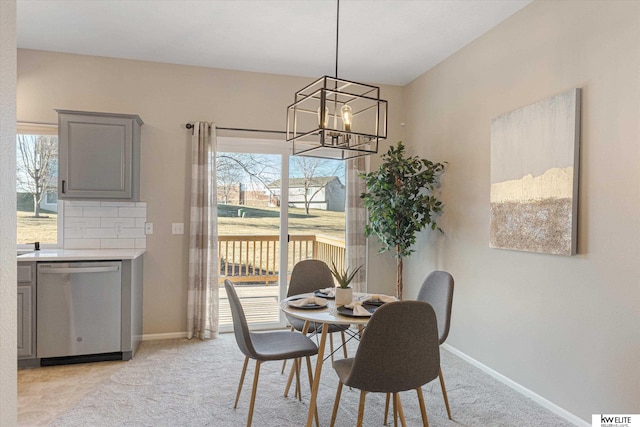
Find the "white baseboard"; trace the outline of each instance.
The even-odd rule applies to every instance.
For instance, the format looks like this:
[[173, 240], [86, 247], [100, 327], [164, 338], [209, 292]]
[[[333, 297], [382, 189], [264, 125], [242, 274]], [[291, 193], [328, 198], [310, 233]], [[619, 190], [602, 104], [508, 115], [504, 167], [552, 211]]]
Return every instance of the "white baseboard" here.
[[175, 332], [173, 333], [148, 334], [143, 334], [142, 339], [142, 341], [146, 341], [166, 339], [187, 338], [187, 332]]
[[474, 366], [480, 369], [492, 377], [510, 387], [516, 391], [530, 398], [540, 405], [577, 426], [582, 427], [592, 427], [590, 423], [569, 412], [541, 396], [487, 366], [448, 344], [444, 343], [442, 347]]

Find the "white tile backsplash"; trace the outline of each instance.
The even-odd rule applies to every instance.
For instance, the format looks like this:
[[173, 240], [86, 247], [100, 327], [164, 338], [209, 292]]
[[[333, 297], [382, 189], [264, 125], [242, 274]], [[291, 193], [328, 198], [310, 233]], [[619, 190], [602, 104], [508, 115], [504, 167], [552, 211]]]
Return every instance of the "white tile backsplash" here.
[[71, 227], [66, 227], [64, 230], [65, 248], [66, 246], [66, 241], [72, 239], [81, 239], [84, 237], [84, 233], [82, 229], [81, 228]]
[[101, 227], [101, 222], [100, 218], [95, 218], [77, 217], [67, 218], [65, 209], [64, 216], [64, 225], [66, 228], [71, 227], [78, 227], [76, 228], [85, 227]]
[[88, 217], [118, 217], [118, 210], [121, 208], [115, 207], [110, 207], [103, 206], [99, 207], [83, 207], [83, 216]]
[[146, 202], [110, 202], [88, 201], [64, 201], [64, 249], [130, 249], [137, 248], [146, 249], [146, 236], [144, 232], [147, 206]]
[[101, 238], [99, 239], [108, 238], [114, 238], [114, 239], [118, 237], [115, 227], [109, 228], [85, 228], [83, 237], [90, 238]]
[[[111, 227], [115, 227], [118, 223], [122, 228], [127, 227], [129, 228], [136, 227], [136, 218], [131, 218], [117, 217], [113, 218], [109, 217], [110, 218], [100, 218], [100, 227], [106, 228]], [[142, 228], [145, 227], [143, 223]]]
[[96, 249], [100, 248], [100, 239], [90, 239], [86, 238], [80, 239], [70, 239], [64, 238], [64, 249]]
[[83, 207], [79, 207], [71, 206], [67, 207], [66, 204], [68, 202], [65, 202], [64, 212], [64, 216], [65, 218], [76, 217], [83, 217]]

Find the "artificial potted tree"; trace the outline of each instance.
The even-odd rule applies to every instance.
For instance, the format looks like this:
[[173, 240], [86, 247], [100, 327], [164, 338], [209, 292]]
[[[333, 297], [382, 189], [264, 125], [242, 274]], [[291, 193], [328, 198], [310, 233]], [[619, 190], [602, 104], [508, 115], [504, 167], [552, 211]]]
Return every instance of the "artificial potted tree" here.
[[366, 237], [376, 235], [382, 244], [379, 252], [392, 251], [397, 261], [396, 295], [398, 299], [402, 300], [403, 288], [402, 272], [403, 268], [403, 258], [408, 256], [415, 250], [411, 248], [415, 242], [417, 233], [427, 227], [441, 231], [436, 222], [436, 218], [442, 211], [442, 203], [434, 193], [439, 184], [440, 175], [444, 172], [445, 165], [417, 157], [405, 157], [404, 147], [401, 140], [396, 147], [391, 146], [386, 154], [382, 155], [382, 163], [377, 171], [360, 174], [366, 185], [366, 191], [361, 196], [368, 211], [369, 221], [365, 228]]
[[357, 273], [362, 268], [362, 264], [350, 273], [348, 268], [341, 270], [338, 269], [333, 261], [330, 269], [332, 274], [338, 283], [338, 287], [336, 288], [335, 299], [336, 306], [341, 306], [349, 304], [353, 301], [353, 289], [349, 287], [351, 282]]

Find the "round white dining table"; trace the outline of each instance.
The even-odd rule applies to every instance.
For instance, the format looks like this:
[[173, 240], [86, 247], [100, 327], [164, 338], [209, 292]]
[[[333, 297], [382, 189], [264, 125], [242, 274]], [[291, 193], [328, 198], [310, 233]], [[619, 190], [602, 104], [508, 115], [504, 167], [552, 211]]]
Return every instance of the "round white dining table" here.
[[[358, 325], [360, 328], [368, 323], [370, 316], [349, 316], [338, 313], [334, 299], [328, 299], [325, 307], [312, 309], [291, 307], [288, 303], [289, 301], [314, 296], [312, 293], [306, 294], [295, 295], [285, 299], [280, 302], [280, 307], [283, 312], [291, 316], [306, 321], [302, 333], [306, 334], [311, 323], [322, 324], [331, 324]], [[316, 406], [322, 368], [328, 328], [323, 327], [319, 344], [315, 371], [313, 377], [313, 382], [306, 426], [311, 427]], [[360, 300], [369, 295], [364, 293], [354, 293], [354, 300]]]

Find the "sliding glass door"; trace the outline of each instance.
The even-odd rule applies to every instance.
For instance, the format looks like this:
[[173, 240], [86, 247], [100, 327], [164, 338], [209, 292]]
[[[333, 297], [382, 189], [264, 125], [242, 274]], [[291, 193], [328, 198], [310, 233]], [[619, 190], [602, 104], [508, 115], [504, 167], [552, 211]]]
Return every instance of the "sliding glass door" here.
[[342, 269], [345, 264], [345, 216], [346, 182], [344, 161], [295, 156], [290, 156], [290, 145], [283, 141], [219, 137], [216, 160], [218, 224], [218, 251], [220, 270], [220, 331], [231, 330], [232, 319], [223, 283], [226, 278], [234, 283], [252, 329], [281, 327], [285, 325], [278, 302], [285, 297], [288, 281], [294, 265], [304, 259], [318, 259]]
[[248, 321], [252, 328], [271, 328], [284, 326], [278, 303], [286, 294], [286, 272], [287, 247], [286, 212], [281, 213], [282, 193], [288, 194], [286, 190], [288, 167], [288, 145], [279, 141], [267, 141], [239, 138], [218, 138], [216, 162], [218, 229], [218, 253], [220, 270], [219, 281], [220, 311], [220, 331], [231, 330], [232, 319], [223, 283], [226, 278], [233, 282], [240, 298]]

